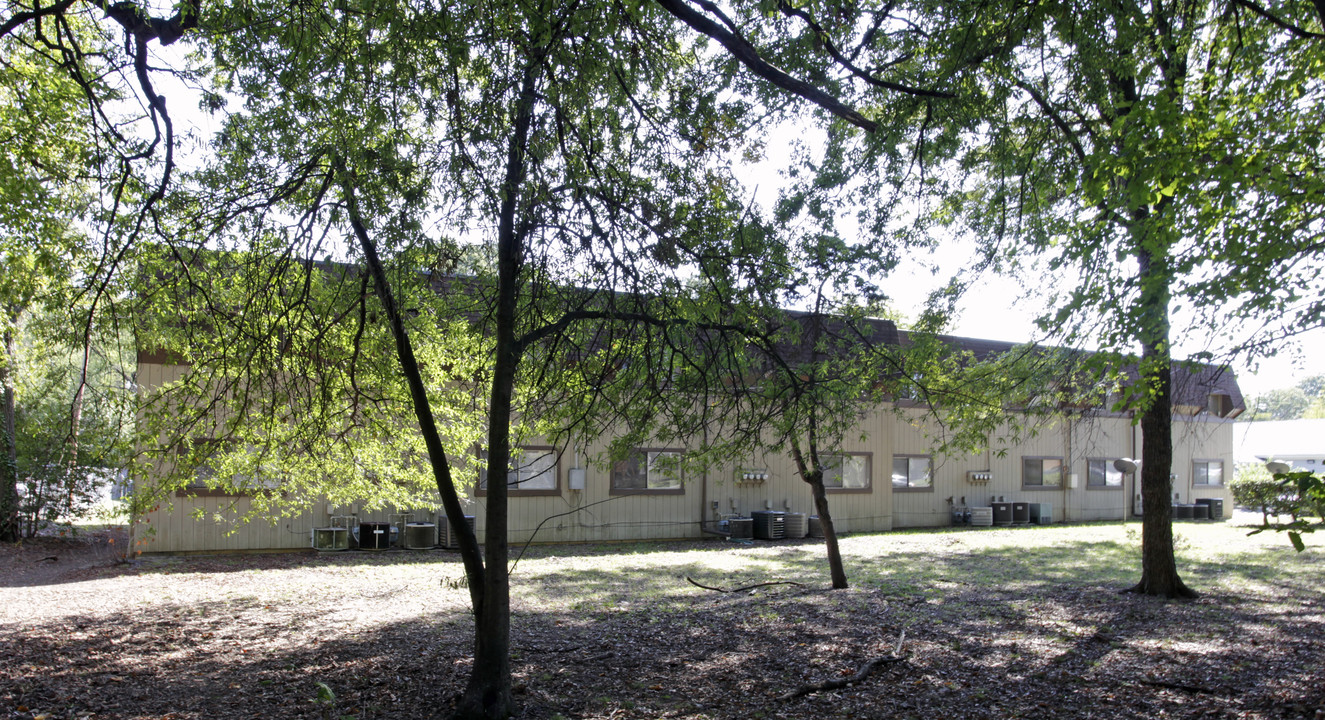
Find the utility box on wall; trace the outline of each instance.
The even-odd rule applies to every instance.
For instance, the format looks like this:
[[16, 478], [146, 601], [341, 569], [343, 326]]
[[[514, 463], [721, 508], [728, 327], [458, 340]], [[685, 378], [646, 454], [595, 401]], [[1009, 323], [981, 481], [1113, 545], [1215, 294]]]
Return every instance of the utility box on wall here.
[[585, 477], [586, 473], [584, 468], [573, 467], [569, 469], [568, 476], [568, 488], [571, 490], [584, 490], [585, 486]]

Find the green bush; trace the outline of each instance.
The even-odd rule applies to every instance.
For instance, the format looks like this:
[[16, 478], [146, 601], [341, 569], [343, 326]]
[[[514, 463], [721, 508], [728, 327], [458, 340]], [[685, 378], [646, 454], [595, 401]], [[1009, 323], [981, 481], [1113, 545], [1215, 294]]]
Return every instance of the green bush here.
[[1294, 486], [1285, 484], [1271, 475], [1265, 467], [1258, 463], [1244, 463], [1237, 466], [1234, 479], [1230, 486], [1236, 505], [1261, 511], [1263, 516], [1263, 524], [1268, 524], [1270, 516], [1289, 516], [1294, 519], [1307, 508], [1307, 504]]

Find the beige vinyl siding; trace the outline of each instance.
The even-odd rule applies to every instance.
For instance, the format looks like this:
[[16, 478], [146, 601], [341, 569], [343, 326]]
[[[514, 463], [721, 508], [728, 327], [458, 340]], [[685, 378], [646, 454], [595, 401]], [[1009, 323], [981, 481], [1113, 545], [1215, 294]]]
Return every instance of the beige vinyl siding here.
[[[952, 506], [987, 506], [993, 498], [1051, 504], [1055, 521], [1116, 519], [1128, 516], [1136, 489], [1132, 478], [1124, 477], [1123, 489], [1089, 489], [1087, 459], [1140, 456], [1139, 433], [1126, 417], [1102, 416], [1044, 421], [1035, 435], [1012, 442], [1006, 431], [993, 434], [987, 452], [945, 457], [932, 452], [938, 429], [927, 425], [922, 411], [881, 408], [867, 414], [845, 440], [841, 452], [870, 454], [871, 487], [868, 492], [829, 492], [829, 505], [839, 532], [864, 532], [950, 524]], [[756, 453], [725, 466], [685, 477], [682, 492], [674, 494], [612, 494], [610, 465], [592, 462], [607, 448], [605, 438], [566, 452], [559, 458], [556, 494], [509, 496], [509, 542], [555, 543], [704, 537], [700, 522], [712, 527], [719, 517], [771, 509], [816, 514], [809, 486], [801, 480], [789, 452]], [[273, 524], [264, 520], [237, 524], [249, 506], [244, 497], [172, 497], [148, 515], [146, 552], [232, 551], [309, 548], [311, 529], [329, 525], [328, 506], [323, 502]], [[1174, 417], [1174, 488], [1183, 503], [1202, 497], [1223, 497], [1231, 510], [1232, 423], [1200, 417]], [[931, 457], [932, 491], [894, 491], [890, 480], [894, 455]], [[1062, 458], [1064, 475], [1061, 486], [1041, 489], [1022, 487], [1022, 462], [1025, 457]], [[146, 363], [139, 366], [139, 383], [147, 392], [178, 379], [187, 368]], [[1193, 460], [1222, 460], [1225, 486], [1198, 489], [1191, 485]], [[392, 510], [363, 512], [362, 505], [335, 507], [335, 515], [358, 511], [359, 520], [388, 520]], [[485, 497], [464, 497], [465, 513], [475, 515], [482, 537]], [[737, 483], [737, 471], [762, 470], [769, 474], [765, 482]], [[586, 469], [585, 489], [569, 490], [569, 471], [577, 467]], [[415, 521], [435, 521], [435, 508], [415, 509]], [[969, 471], [991, 471], [989, 483], [971, 482]]]
[[[1226, 519], [1232, 509], [1232, 493], [1229, 485], [1233, 475], [1233, 422], [1229, 420], [1212, 418], [1204, 413], [1184, 422], [1175, 424], [1173, 436], [1174, 451], [1172, 472], [1176, 477], [1173, 482], [1173, 491], [1178, 497], [1177, 502], [1189, 504], [1200, 498], [1223, 498]], [[1223, 482], [1221, 486], [1193, 486], [1193, 462], [1198, 460], [1222, 460]]]
[[[318, 512], [317, 507], [273, 522], [261, 518], [245, 523], [242, 519], [250, 508], [248, 498], [223, 496], [219, 497], [171, 497], [147, 516], [147, 522], [139, 529], [140, 534], [150, 528], [156, 531], [142, 536], [146, 543], [140, 548], [146, 552], [241, 551], [308, 548], [311, 544], [310, 533]], [[323, 522], [318, 527], [325, 526], [325, 505], [322, 505]], [[201, 511], [201, 517], [194, 517], [195, 511]]]
[[1090, 487], [1089, 482], [1088, 460], [1105, 459], [1111, 467], [1114, 459], [1133, 456], [1132, 436], [1133, 427], [1129, 418], [1107, 415], [1075, 418], [1072, 423], [1070, 473], [1075, 476], [1075, 487], [1068, 490], [1065, 497], [1066, 509], [1061, 518], [1071, 521], [1121, 520], [1126, 517], [1135, 478], [1123, 474], [1121, 487]]
[[[559, 495], [510, 495], [508, 503], [509, 542], [579, 542], [698, 537], [699, 494], [702, 477], [685, 476], [681, 493], [625, 495], [611, 493], [611, 466], [589, 462], [589, 457], [605, 452], [606, 442], [590, 444], [588, 455], [573, 450], [562, 454], [559, 470]], [[585, 489], [578, 491], [568, 490], [569, 470], [575, 466], [586, 470]], [[475, 497], [472, 502], [478, 522], [479, 532], [483, 532], [486, 497]], [[579, 508], [583, 510], [554, 518]]]
[[[1023, 459], [1027, 457], [1064, 457], [1065, 450], [1063, 422], [1059, 420], [1048, 420], [1039, 424], [1033, 437], [1023, 437], [1020, 442], [1013, 442], [1010, 431], [1001, 431], [993, 437], [990, 450], [987, 454], [989, 469], [993, 474], [992, 481], [967, 495], [969, 504], [987, 506], [996, 499], [1008, 502], [1035, 502], [1052, 504], [1057, 520], [1062, 508], [1061, 487], [1029, 490], [1023, 490]], [[972, 502], [971, 494], [981, 499], [979, 503]], [[999, 456], [1000, 449], [1004, 454]]]
[[[890, 442], [883, 447], [881, 488], [890, 497], [894, 526], [899, 528], [950, 525], [951, 521], [951, 506], [945, 499], [954, 495], [953, 488], [960, 486], [955, 477], [958, 467], [964, 465], [963, 461], [934, 455], [932, 449], [934, 443], [926, 436], [935, 432], [934, 426], [926, 422], [919, 410], [908, 410], [902, 417], [890, 416]], [[891, 483], [892, 461], [894, 455], [931, 456], [932, 489], [927, 491], [893, 491]]]
[[[893, 440], [892, 428], [897, 418], [890, 409], [879, 408], [863, 417], [857, 429], [849, 432], [843, 440], [841, 451], [848, 453], [870, 453], [871, 486], [869, 492], [827, 492], [828, 502], [835, 528], [839, 533], [854, 532], [877, 532], [891, 530], [894, 526], [894, 509], [890, 478]], [[808, 487], [797, 475], [795, 480], [803, 486], [809, 515], [816, 514]]]

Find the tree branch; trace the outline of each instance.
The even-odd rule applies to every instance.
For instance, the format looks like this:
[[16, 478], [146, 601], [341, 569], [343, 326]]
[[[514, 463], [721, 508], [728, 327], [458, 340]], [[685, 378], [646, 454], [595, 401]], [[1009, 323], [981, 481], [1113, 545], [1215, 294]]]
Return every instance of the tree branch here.
[[754, 584], [728, 590], [723, 588], [712, 586], [708, 586], [700, 583], [687, 576], [686, 579], [690, 584], [703, 589], [725, 593], [736, 593], [763, 587], [781, 585], [793, 585], [799, 587], [805, 587], [804, 584], [793, 581], [774, 581]]
[[779, 697], [783, 701], [794, 699], [807, 694], [845, 687], [862, 681], [880, 665], [901, 662], [905, 660], [900, 654], [905, 637], [905, 630], [899, 637], [897, 646], [892, 654], [876, 657], [868, 661], [851, 677], [825, 681], [802, 686]]
[[[755, 74], [776, 86], [812, 102], [836, 116], [872, 134], [879, 128], [877, 124], [822, 90], [802, 80], [795, 78], [763, 59], [756, 48], [743, 37], [725, 28], [688, 5], [684, 0], [655, 0], [661, 7], [693, 29], [717, 41], [725, 47], [730, 54]], [[701, 0], [701, 6], [712, 9], [721, 17], [725, 17], [711, 3]]]
[[[1264, 7], [1253, 0], [1234, 0], [1234, 4], [1244, 8], [1260, 16], [1276, 26], [1302, 38], [1313, 39], [1325, 39], [1325, 34], [1313, 32], [1287, 21], [1277, 16]], [[1325, 25], [1325, 0], [1316, 0], [1315, 5], [1321, 17], [1322, 25]]]
[[1071, 127], [1066, 121], [1039, 91], [1027, 82], [1020, 80], [1014, 80], [1015, 86], [1025, 91], [1049, 118], [1056, 128], [1063, 134], [1064, 138], [1071, 146], [1075, 155], [1084, 168], [1086, 164], [1088, 156]]
[[169, 45], [181, 38], [187, 31], [197, 26], [199, 20], [201, 0], [189, 0], [179, 6], [179, 11], [171, 18], [159, 18], [150, 16], [145, 8], [130, 0], [124, 0], [105, 7], [106, 16], [118, 22], [127, 32], [144, 41], [155, 39], [163, 46]]
[[944, 92], [917, 88], [877, 78], [857, 66], [840, 52], [826, 31], [805, 11], [793, 7], [785, 0], [778, 0], [778, 6], [780, 11], [789, 17], [798, 17], [815, 32], [824, 47], [833, 58], [837, 64], [848, 70], [853, 75], [876, 87], [921, 97], [942, 98], [954, 98], [953, 94]]
[[72, 6], [76, 0], [62, 0], [49, 7], [34, 6], [33, 10], [14, 14], [0, 26], [0, 37], [7, 35], [14, 30], [28, 22], [50, 16], [62, 14]]

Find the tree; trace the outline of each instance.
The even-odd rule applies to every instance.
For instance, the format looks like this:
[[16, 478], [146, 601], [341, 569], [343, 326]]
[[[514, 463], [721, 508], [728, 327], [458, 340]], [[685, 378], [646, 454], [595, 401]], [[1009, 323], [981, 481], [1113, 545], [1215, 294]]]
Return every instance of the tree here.
[[[0, 464], [0, 537], [14, 538], [17, 464], [15, 392], [11, 372], [18, 347], [15, 330], [24, 315], [50, 306], [64, 310], [83, 350], [67, 409], [69, 418], [62, 462], [68, 463], [67, 479], [77, 476], [81, 453], [79, 444], [98, 343], [118, 333], [106, 330], [118, 319], [112, 308], [121, 291], [122, 263], [133, 244], [153, 222], [172, 175], [175, 137], [164, 99], [155, 90], [148, 58], [150, 44], [169, 45], [197, 23], [199, 2], [184, 3], [172, 17], [152, 17], [146, 9], [128, 1], [113, 4], [61, 0], [52, 4], [12, 2], [0, 26], [0, 129], [8, 150], [0, 170], [0, 257], [13, 272], [2, 296], [6, 360], [0, 364], [0, 379], [4, 387], [4, 462]], [[138, 90], [144, 114], [126, 116], [124, 100]], [[123, 43], [117, 43], [112, 28], [124, 32]], [[58, 343], [70, 342], [62, 328]]]
[[[457, 490], [472, 423], [439, 424], [437, 414], [463, 405], [442, 397], [461, 392], [485, 419], [489, 477], [500, 477], [509, 465], [512, 429], [531, 417], [582, 430], [694, 377], [725, 343], [692, 339], [737, 336], [745, 310], [777, 301], [754, 280], [742, 280], [771, 250], [744, 228], [745, 200], [728, 172], [728, 158], [759, 152], [759, 122], [784, 112], [788, 92], [853, 127], [878, 134], [881, 124], [852, 105], [878, 96], [945, 97], [906, 82], [914, 68], [905, 46], [922, 35], [883, 27], [906, 23], [886, 7], [816, 17], [807, 10], [779, 4], [780, 17], [751, 2], [738, 7], [735, 22], [716, 6], [666, 2], [600, 8], [553, 2], [444, 6], [379, 3], [278, 11], [185, 4], [172, 18], [150, 19], [131, 5], [115, 5], [110, 18], [132, 33], [135, 74], [152, 121], [164, 123], [164, 173], [147, 191], [138, 218], [158, 220], [164, 248], [138, 248], [141, 337], [211, 373], [171, 385], [159, 397], [149, 436], [159, 454], [173, 458], [175, 480], [220, 469], [264, 505], [277, 497], [273, 479], [293, 498], [340, 492], [321, 470], [345, 470], [365, 492], [392, 485], [355, 470], [353, 453], [329, 452], [324, 437], [354, 443], [398, 432], [404, 408], [418, 421], [419, 439], [388, 438], [405, 500], [429, 476], [458, 529], [476, 617], [475, 664], [460, 715], [501, 717], [510, 713], [504, 488], [492, 486], [484, 555], [461, 521]], [[191, 26], [216, 30], [204, 40], [216, 85], [206, 104], [223, 112], [230, 97], [242, 98], [216, 142], [217, 161], [188, 180], [194, 192], [170, 198], [171, 124], [145, 61], [147, 41], [171, 42]], [[419, 269], [446, 266], [457, 245], [477, 238], [495, 247], [495, 273], [474, 282], [483, 304], [468, 311], [438, 303]], [[664, 424], [661, 411], [635, 418], [624, 436], [703, 430], [710, 416], [662, 403], [681, 423]], [[429, 342], [443, 325], [487, 362], [467, 373]], [[816, 223], [827, 228], [842, 205], [819, 194], [804, 201]], [[587, 389], [591, 404], [544, 403], [550, 387]], [[403, 378], [369, 370], [389, 339]], [[710, 53], [669, 17], [721, 44], [728, 53]], [[330, 255], [364, 272], [300, 260]], [[694, 278], [722, 277], [698, 295], [687, 292]], [[70, 1], [26, 14], [50, 18], [72, 7]], [[379, 302], [386, 326], [373, 321], [367, 300]], [[286, 449], [279, 474], [270, 470], [276, 449]], [[348, 337], [335, 320], [359, 318]], [[552, 407], [560, 414], [521, 414], [530, 407]], [[172, 412], [191, 422], [166, 428]]]
[[[1249, 534], [1257, 534], [1269, 529], [1286, 533], [1292, 545], [1298, 553], [1306, 549], [1301, 535], [1315, 532], [1321, 523], [1325, 523], [1325, 479], [1310, 471], [1274, 472], [1272, 480], [1253, 479], [1243, 490], [1254, 490], [1254, 499], [1262, 503], [1263, 518], [1261, 527]], [[1266, 506], [1277, 506], [1276, 517], [1282, 512], [1291, 514], [1293, 519], [1289, 523], [1279, 522], [1271, 524]], [[1310, 514], [1315, 515], [1318, 521], [1312, 522], [1304, 516]]]
[[[1322, 251], [1316, 228], [1322, 211], [1314, 115], [1320, 106], [1319, 47], [1234, 6], [1197, 1], [1141, 4], [943, 6], [927, 23], [953, 50], [942, 62], [954, 74], [978, 65], [981, 73], [964, 112], [972, 119], [970, 143], [956, 155], [961, 166], [975, 171], [944, 208], [986, 243], [986, 261], [997, 264], [1018, 263], [1026, 251], [1045, 254], [1049, 276], [1029, 279], [1031, 288], [1057, 287], [1057, 312], [1042, 322], [1067, 342], [1088, 342], [1113, 351], [1096, 357], [1117, 369], [1136, 361], [1139, 379], [1131, 386], [1127, 403], [1139, 412], [1144, 444], [1141, 481], [1144, 505], [1142, 576], [1135, 591], [1172, 597], [1194, 595], [1180, 580], [1173, 557], [1170, 502], [1172, 348], [1176, 338], [1206, 334], [1250, 353], [1263, 348], [1232, 330], [1253, 322], [1277, 336], [1319, 324], [1324, 292], [1307, 268], [1319, 263]], [[1177, 307], [1194, 317], [1185, 333], [1171, 330], [1172, 313]]]
[[[515, 434], [590, 432], [607, 419], [629, 419], [623, 437], [702, 431], [704, 419], [664, 423], [654, 407], [682, 413], [676, 404], [646, 402], [690, 377], [716, 345], [688, 341], [698, 331], [720, 336], [745, 304], [766, 299], [731, 273], [757, 266], [767, 248], [750, 241], [740, 222], [745, 207], [721, 158], [746, 148], [748, 128], [765, 109], [721, 96], [736, 69], [680, 39], [654, 6], [633, 6], [608, 18], [574, 3], [511, 4], [498, 7], [411, 8], [377, 4], [354, 13], [331, 9], [302, 17], [256, 16], [256, 8], [226, 9], [205, 24], [237, 24], [249, 32], [211, 38], [220, 93], [241, 94], [247, 105], [227, 118], [216, 163], [190, 180], [199, 191], [181, 199], [178, 217], [196, 219], [175, 229], [163, 269], [143, 252], [145, 338], [207, 370], [157, 397], [159, 452], [178, 456], [177, 482], [198, 466], [224, 467], [250, 489], [277, 447], [300, 447], [299, 458], [283, 458], [281, 492], [294, 498], [338, 490], [319, 482], [334, 457], [347, 463], [355, 453], [328, 450], [321, 437], [358, 442], [396, 432], [406, 408], [420, 427], [420, 439], [386, 444], [406, 451], [409, 478], [430, 477], [460, 537], [476, 619], [474, 670], [459, 715], [499, 717], [511, 713], [505, 487], [490, 483], [484, 548], [465, 532], [458, 498], [472, 440], [436, 415], [467, 405], [485, 422], [488, 477], [504, 476]], [[495, 271], [462, 288], [435, 288], [417, 275], [421, 267], [445, 267], [455, 245], [446, 236], [487, 241], [495, 248]], [[468, 338], [483, 366], [463, 372], [435, 339], [439, 318], [458, 317], [473, 325], [448, 325], [447, 338]], [[184, 407], [207, 440], [229, 440], [227, 449], [165, 432], [165, 418]], [[295, 260], [329, 252], [364, 271], [350, 273]], [[692, 294], [690, 276], [722, 278], [723, 297]], [[402, 377], [383, 376], [380, 360], [388, 336]], [[184, 246], [192, 236], [199, 246], [240, 248], [237, 253], [195, 253]], [[358, 316], [353, 335], [335, 334], [333, 318]], [[442, 304], [470, 294], [482, 302], [467, 312]], [[381, 306], [385, 327], [369, 321], [369, 299]], [[343, 394], [359, 402], [327, 408], [325, 398]], [[319, 358], [314, 369], [290, 362], [290, 355]], [[438, 387], [464, 394], [466, 402], [445, 401]], [[561, 403], [569, 389], [581, 390], [581, 403]], [[297, 395], [274, 391], [282, 383], [304, 387]], [[257, 492], [259, 506], [278, 493]]]
[[[86, 186], [94, 164], [92, 138], [81, 125], [84, 91], [76, 82], [58, 72], [58, 56], [33, 32], [16, 32], [0, 37], [0, 133], [8, 150], [0, 162], [0, 261], [6, 268], [6, 281], [0, 289], [0, 330], [5, 350], [0, 361], [0, 383], [3, 387], [3, 426], [0, 430], [0, 540], [15, 541], [20, 534], [18, 484], [20, 474], [36, 472], [28, 457], [20, 459], [21, 401], [17, 387], [25, 370], [36, 370], [36, 366], [23, 367], [21, 332], [32, 313], [67, 305], [86, 241], [74, 224], [83, 217], [90, 200]], [[67, 438], [44, 437], [44, 442], [59, 445]], [[43, 392], [43, 408], [56, 399]]]

